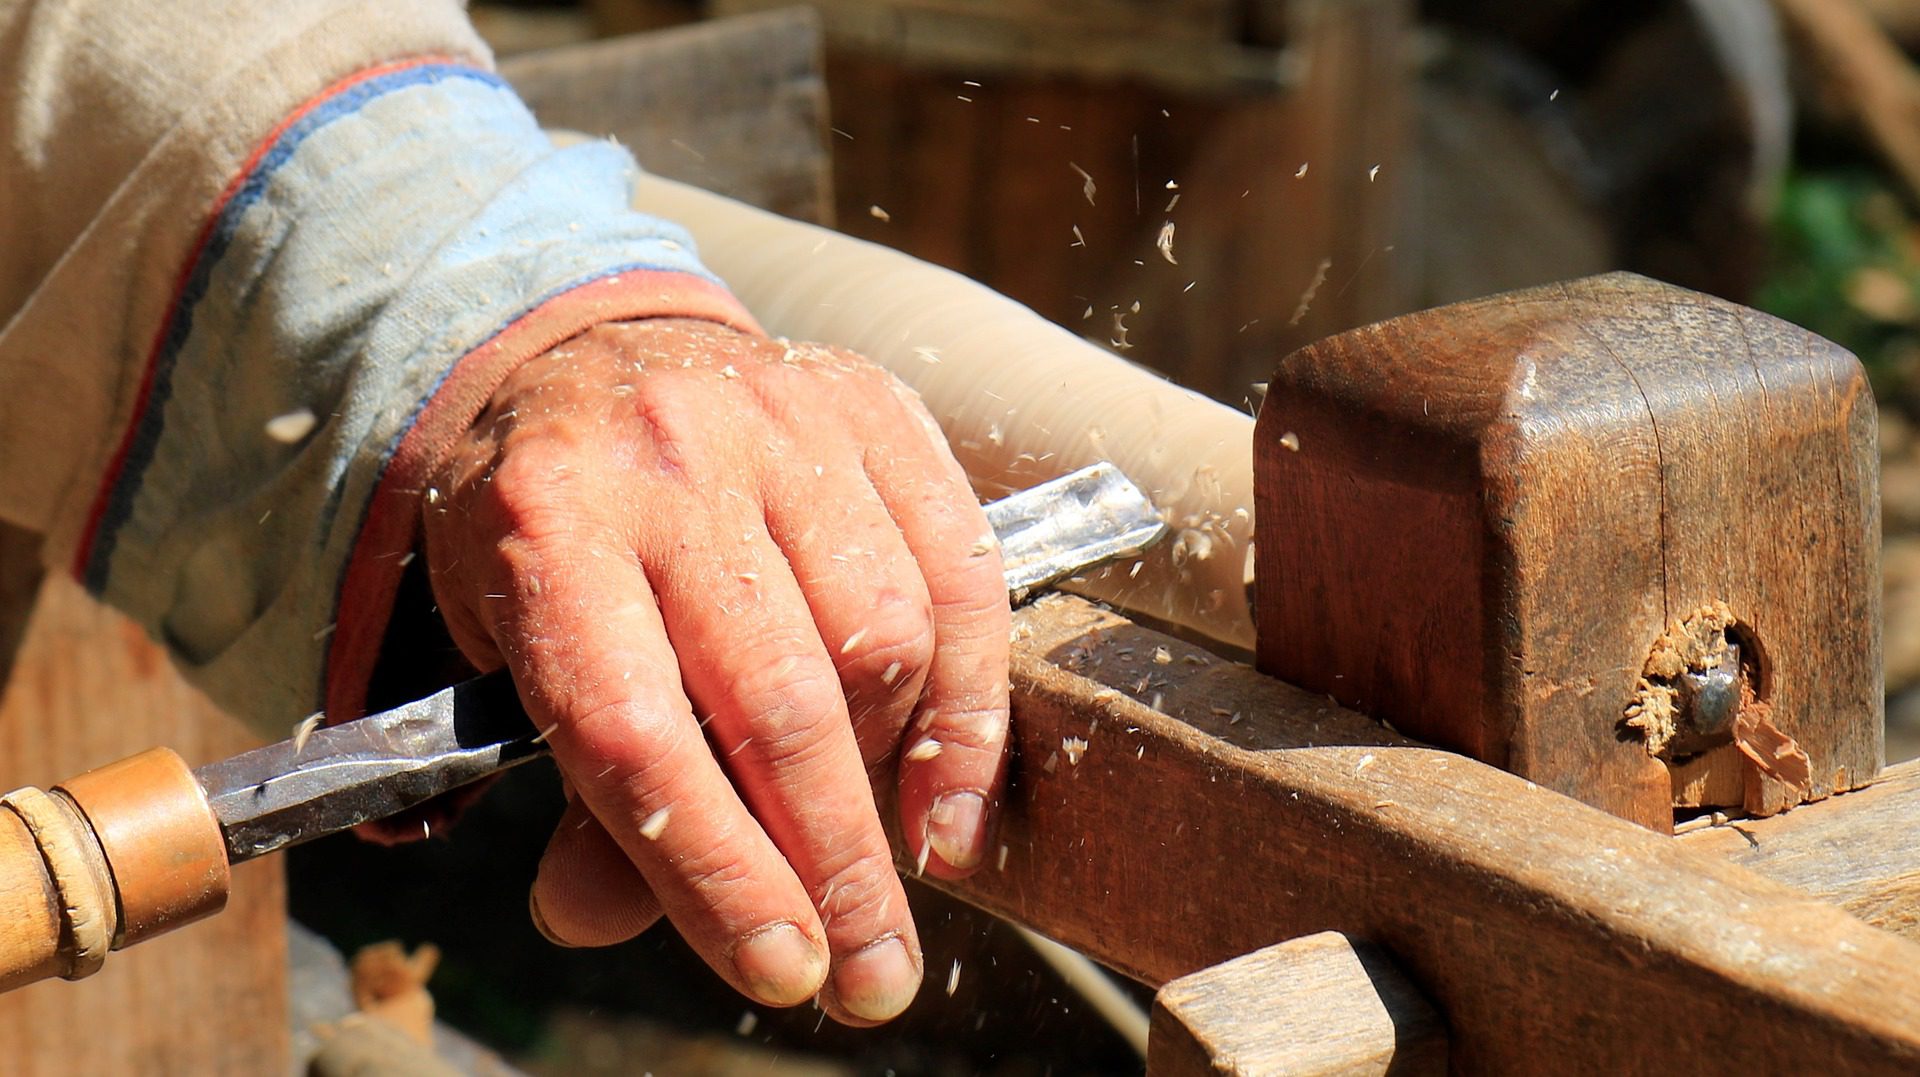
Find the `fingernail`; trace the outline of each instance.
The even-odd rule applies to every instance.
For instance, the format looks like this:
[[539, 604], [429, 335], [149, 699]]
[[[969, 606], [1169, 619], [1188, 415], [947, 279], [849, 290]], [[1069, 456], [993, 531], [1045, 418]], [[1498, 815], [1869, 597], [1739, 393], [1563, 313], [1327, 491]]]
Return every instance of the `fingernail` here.
[[981, 860], [984, 830], [985, 806], [983, 797], [977, 793], [958, 791], [943, 794], [934, 801], [928, 815], [927, 840], [941, 860], [957, 869], [973, 868]]
[[886, 1021], [904, 1011], [917, 993], [921, 980], [920, 972], [913, 962], [903, 941], [897, 937], [890, 937], [871, 944], [842, 961], [834, 975], [833, 985], [834, 995], [845, 1009], [856, 1017], [871, 1021]]
[[566, 948], [577, 948], [571, 943], [557, 936], [548, 925], [539, 907], [536, 890], [530, 889], [528, 899], [528, 906], [530, 918], [537, 931], [548, 941], [555, 945]]
[[779, 922], [761, 929], [741, 941], [734, 954], [735, 967], [757, 997], [770, 1005], [787, 1006], [806, 1001], [818, 991], [827, 969], [824, 953], [792, 923]]

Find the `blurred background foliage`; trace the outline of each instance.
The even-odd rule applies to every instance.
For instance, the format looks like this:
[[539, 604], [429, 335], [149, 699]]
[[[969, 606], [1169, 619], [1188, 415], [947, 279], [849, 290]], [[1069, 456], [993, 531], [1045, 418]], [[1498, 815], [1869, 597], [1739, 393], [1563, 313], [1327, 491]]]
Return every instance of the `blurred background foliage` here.
[[1841, 159], [1797, 162], [1782, 181], [1771, 224], [1768, 269], [1753, 297], [1754, 306], [1807, 328], [1850, 349], [1867, 365], [1881, 398], [1906, 410], [1912, 406], [1910, 387], [1920, 366], [1920, 225], [1902, 194], [1866, 161]]

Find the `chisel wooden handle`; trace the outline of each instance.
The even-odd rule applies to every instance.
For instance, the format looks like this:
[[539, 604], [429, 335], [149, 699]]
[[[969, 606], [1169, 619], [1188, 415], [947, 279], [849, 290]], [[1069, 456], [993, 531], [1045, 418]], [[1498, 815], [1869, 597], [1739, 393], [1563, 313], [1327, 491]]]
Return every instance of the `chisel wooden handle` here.
[[0, 796], [0, 907], [9, 914], [0, 924], [0, 991], [55, 976], [76, 980], [99, 970], [109, 949], [118, 949], [219, 911], [225, 904], [231, 876], [221, 831], [201, 787], [184, 761], [170, 749], [156, 748], [88, 772], [44, 791], [29, 786]]

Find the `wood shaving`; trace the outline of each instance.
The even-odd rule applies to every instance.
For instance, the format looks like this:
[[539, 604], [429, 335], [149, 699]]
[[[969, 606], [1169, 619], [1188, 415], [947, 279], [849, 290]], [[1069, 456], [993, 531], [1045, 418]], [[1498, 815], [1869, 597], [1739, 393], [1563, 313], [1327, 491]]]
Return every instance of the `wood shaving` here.
[[1095, 204], [1095, 194], [1097, 189], [1093, 177], [1076, 163], [1069, 162], [1071, 169], [1083, 179], [1083, 194], [1090, 205]]
[[1070, 766], [1076, 766], [1087, 750], [1089, 745], [1085, 739], [1073, 736], [1069, 736], [1062, 739], [1062, 749], [1066, 754]]
[[355, 1006], [363, 1013], [392, 1025], [422, 1046], [432, 1046], [434, 1004], [426, 986], [440, 960], [440, 951], [431, 944], [422, 944], [409, 955], [398, 941], [387, 941], [368, 946], [355, 953], [350, 966], [350, 987]]
[[908, 750], [903, 757], [906, 762], [914, 763], [927, 762], [939, 756], [943, 750], [943, 745], [935, 739], [929, 738], [921, 741]]
[[1172, 251], [1172, 247], [1176, 228], [1175, 222], [1168, 220], [1163, 225], [1156, 239], [1156, 247], [1164, 259], [1170, 264], [1179, 264]]
[[304, 439], [317, 425], [317, 418], [310, 409], [302, 407], [270, 419], [265, 425], [265, 431], [272, 440], [284, 444], [295, 444]]
[[324, 714], [317, 712], [304, 719], [296, 725], [292, 738], [294, 755], [297, 757], [303, 750], [307, 742], [314, 732], [321, 727], [324, 721]]
[[1329, 257], [1323, 257], [1320, 261], [1313, 277], [1304, 291], [1289, 321], [1289, 326], [1297, 326], [1305, 318], [1318, 291], [1325, 282], [1333, 260]]
[[667, 806], [653, 812], [640, 823], [638, 830], [642, 836], [651, 841], [657, 841], [664, 832], [670, 819], [671, 807]]

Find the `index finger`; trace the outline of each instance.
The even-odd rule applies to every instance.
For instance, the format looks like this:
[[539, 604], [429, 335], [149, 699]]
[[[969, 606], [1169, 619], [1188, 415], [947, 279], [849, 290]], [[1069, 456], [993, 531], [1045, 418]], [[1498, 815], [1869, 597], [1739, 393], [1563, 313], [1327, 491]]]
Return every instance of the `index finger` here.
[[808, 894], [779, 850], [744, 805], [708, 746], [681, 685], [679, 666], [646, 575], [634, 557], [613, 543], [604, 558], [582, 557], [583, 536], [577, 532], [550, 541], [514, 537], [500, 543], [502, 616], [490, 627], [529, 709], [581, 797], [633, 862], [685, 938], [720, 975], [744, 993], [773, 1006], [795, 1005], [814, 996], [828, 968], [825, 934]]

